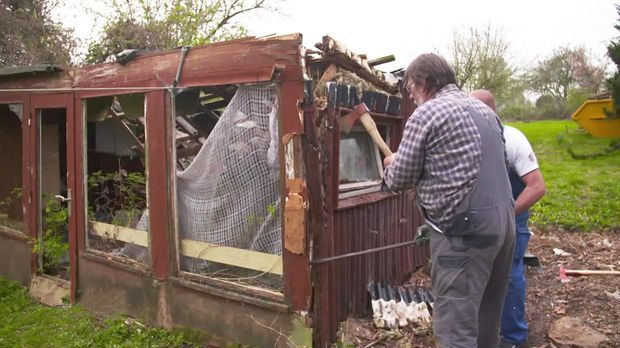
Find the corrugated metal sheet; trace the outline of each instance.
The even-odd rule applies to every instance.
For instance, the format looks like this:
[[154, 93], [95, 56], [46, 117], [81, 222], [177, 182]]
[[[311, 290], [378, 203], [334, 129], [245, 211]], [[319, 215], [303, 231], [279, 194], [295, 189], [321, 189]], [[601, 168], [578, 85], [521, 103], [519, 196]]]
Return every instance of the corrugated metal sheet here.
[[[366, 204], [359, 204], [335, 211], [334, 242], [335, 255], [339, 255], [376, 248], [413, 240], [421, 219], [417, 210], [412, 192], [408, 191]], [[417, 246], [411, 245], [367, 254], [334, 261], [335, 267], [334, 281], [329, 284], [335, 288], [337, 308], [331, 315], [338, 321], [342, 321], [349, 315], [360, 316], [369, 314], [369, 302], [367, 292], [367, 284], [372, 281], [393, 284], [402, 284], [415, 269], [426, 264], [429, 254], [427, 246]]]

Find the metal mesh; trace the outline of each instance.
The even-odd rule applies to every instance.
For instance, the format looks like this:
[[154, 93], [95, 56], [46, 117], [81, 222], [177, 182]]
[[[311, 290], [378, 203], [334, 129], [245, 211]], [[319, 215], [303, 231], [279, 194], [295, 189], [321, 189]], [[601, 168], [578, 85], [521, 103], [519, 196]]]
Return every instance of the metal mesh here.
[[276, 86], [272, 84], [255, 84], [240, 86], [218, 122], [199, 152], [187, 169], [177, 173], [178, 213], [181, 238], [274, 254], [281, 254], [281, 233], [277, 141], [277, 100]]

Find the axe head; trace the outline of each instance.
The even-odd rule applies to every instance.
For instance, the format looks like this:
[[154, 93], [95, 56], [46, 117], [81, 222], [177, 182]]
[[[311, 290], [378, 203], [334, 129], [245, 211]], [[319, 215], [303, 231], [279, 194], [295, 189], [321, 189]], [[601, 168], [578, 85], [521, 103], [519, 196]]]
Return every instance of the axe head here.
[[561, 282], [564, 283], [570, 282], [570, 278], [567, 276], [566, 271], [563, 265], [561, 265], [559, 271], [559, 277]]
[[362, 102], [354, 107], [352, 111], [339, 119], [339, 127], [341, 132], [348, 134], [357, 120], [364, 114], [369, 112], [368, 107]]

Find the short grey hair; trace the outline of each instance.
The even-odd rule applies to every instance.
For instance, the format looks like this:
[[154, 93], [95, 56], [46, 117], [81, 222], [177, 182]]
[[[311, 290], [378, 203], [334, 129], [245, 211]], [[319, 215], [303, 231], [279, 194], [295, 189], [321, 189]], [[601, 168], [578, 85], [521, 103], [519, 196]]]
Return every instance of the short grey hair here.
[[421, 54], [410, 63], [405, 73], [404, 80], [405, 86], [412, 82], [418, 84], [424, 84], [426, 93], [432, 95], [448, 84], [456, 84], [456, 79], [454, 70], [443, 57], [433, 53], [427, 53], [425, 54]]

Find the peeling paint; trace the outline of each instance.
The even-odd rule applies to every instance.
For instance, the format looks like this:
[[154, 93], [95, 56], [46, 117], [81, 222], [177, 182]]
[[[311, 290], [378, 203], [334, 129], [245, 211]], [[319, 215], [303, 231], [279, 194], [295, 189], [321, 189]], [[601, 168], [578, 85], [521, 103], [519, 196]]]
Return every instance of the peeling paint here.
[[304, 254], [306, 241], [305, 234], [305, 213], [306, 203], [302, 197], [302, 196], [296, 193], [290, 193], [286, 199], [284, 224], [285, 230], [285, 248], [295, 254]]

